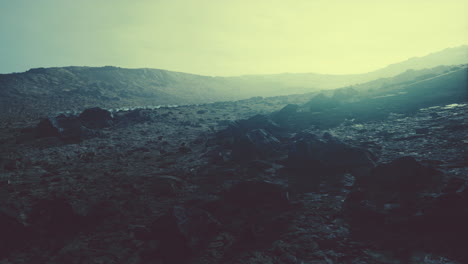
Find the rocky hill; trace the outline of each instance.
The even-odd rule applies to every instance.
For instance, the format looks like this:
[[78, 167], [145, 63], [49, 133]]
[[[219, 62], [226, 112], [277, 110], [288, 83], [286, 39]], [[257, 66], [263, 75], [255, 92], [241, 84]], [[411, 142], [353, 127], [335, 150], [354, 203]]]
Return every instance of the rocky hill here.
[[[94, 68], [78, 67], [35, 69], [30, 72], [0, 76], [0, 89], [0, 264], [48, 263], [171, 264], [336, 264], [468, 264], [468, 206], [468, 66], [463, 64], [416, 70], [407, 70], [395, 76], [329, 90], [322, 90], [304, 94], [252, 98], [234, 101], [226, 100], [248, 96], [280, 81], [271, 76], [219, 78], [147, 69]], [[129, 108], [129, 106], [180, 104], [188, 105]], [[224, 102], [192, 104], [211, 100]], [[274, 93], [286, 87], [278, 84]], [[56, 113], [68, 109], [78, 111]]]
[[[462, 264], [468, 261], [465, 246], [467, 242], [468, 164], [466, 135], [468, 126], [466, 97], [453, 96], [467, 90], [461, 81], [465, 68], [409, 84], [390, 86], [379, 94], [374, 91], [342, 89], [329, 94], [294, 97], [256, 98], [234, 102], [110, 112], [99, 108], [88, 109], [78, 114], [65, 114], [44, 118], [41, 122], [17, 124], [0, 129], [0, 224], [0, 263], [52, 263], [216, 264], [295, 263], [385, 264], [392, 263], [431, 264]], [[396, 98], [385, 104], [378, 98]], [[395, 94], [384, 97], [389, 90]], [[367, 110], [360, 111], [359, 104]]]
[[[380, 88], [395, 82], [411, 81], [418, 78], [426, 78], [430, 75], [435, 76], [451, 70], [452, 66], [440, 66], [433, 69], [429, 69], [441, 64], [452, 64], [467, 63], [468, 59], [462, 56], [468, 48], [464, 47], [450, 49], [424, 57], [412, 59], [371, 73], [350, 75], [333, 75], [309, 73], [262, 75], [250, 75], [234, 77], [218, 77], [204, 76], [154, 69], [126, 69], [114, 67], [103, 67], [99, 68], [83, 67], [46, 68], [31, 69], [25, 73], [0, 74], [0, 104], [2, 115], [36, 118], [59, 111], [74, 110], [82, 110], [89, 107], [98, 106], [106, 108], [117, 108], [122, 107], [193, 104], [244, 99], [256, 96], [275, 96], [316, 92], [322, 90], [333, 89], [367, 83], [362, 87], [375, 88]], [[397, 79], [391, 79], [396, 74], [400, 74]]]

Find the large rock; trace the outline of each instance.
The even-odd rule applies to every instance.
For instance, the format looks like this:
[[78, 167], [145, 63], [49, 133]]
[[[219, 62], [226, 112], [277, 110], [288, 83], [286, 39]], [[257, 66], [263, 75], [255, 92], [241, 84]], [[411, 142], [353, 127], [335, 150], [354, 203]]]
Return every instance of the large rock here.
[[159, 259], [166, 263], [184, 263], [190, 258], [198, 254], [206, 248], [211, 238], [216, 235], [221, 224], [206, 211], [195, 207], [175, 206], [172, 210], [155, 221], [150, 228], [150, 233], [146, 235], [144, 239], [149, 240], [158, 240], [160, 244], [159, 248], [154, 253], [153, 258]]
[[102, 109], [98, 107], [93, 107], [95, 108], [90, 108], [85, 110], [79, 115], [79, 119], [84, 127], [91, 129], [100, 129], [104, 128], [109, 127], [113, 124], [113, 118], [112, 113], [106, 110]]
[[267, 131], [263, 129], [255, 129], [248, 132], [242, 137], [236, 140], [233, 146], [232, 156], [236, 160], [250, 160], [259, 158], [263, 158], [271, 154], [272, 154], [280, 148], [280, 141], [275, 137]]
[[292, 119], [294, 119], [297, 113], [299, 106], [295, 104], [288, 104], [280, 110], [279, 111], [272, 114], [272, 117], [274, 121], [283, 126], [288, 126], [288, 125]]
[[373, 169], [369, 175], [358, 179], [356, 186], [367, 193], [372, 201], [381, 208], [387, 203], [403, 202], [401, 203], [409, 202], [415, 199], [418, 194], [427, 190], [433, 190], [441, 185], [441, 173], [430, 167], [424, 166], [418, 162], [412, 157], [401, 157], [389, 163], [379, 165]]
[[289, 213], [293, 207], [289, 200], [288, 190], [282, 185], [266, 181], [243, 181], [227, 185], [219, 200], [207, 204], [204, 208], [215, 216], [220, 222], [224, 224], [223, 228], [235, 237], [237, 246], [243, 246], [253, 243], [260, 243], [268, 242], [277, 238], [289, 224]]
[[219, 132], [218, 135], [220, 137], [228, 137], [239, 138], [245, 135], [249, 131], [257, 129], [262, 129], [274, 135], [282, 131], [282, 128], [269, 117], [265, 115], [256, 115], [248, 119], [238, 120], [230, 123], [226, 129]]
[[441, 173], [433, 168], [424, 166], [411, 157], [403, 157], [388, 163], [379, 165], [373, 169], [369, 175], [358, 179], [353, 187], [352, 191], [348, 196], [345, 203], [346, 214], [353, 220], [360, 219], [359, 222], [363, 223], [367, 221], [362, 215], [370, 214], [379, 215], [382, 220], [387, 216], [395, 216], [395, 214], [405, 213], [407, 215], [400, 215], [400, 218], [404, 216], [404, 221], [418, 212], [416, 206], [425, 199], [421, 198], [424, 193], [431, 193], [438, 192], [438, 188], [441, 184]]
[[376, 158], [370, 151], [349, 145], [341, 141], [329, 133], [325, 133], [321, 136], [316, 135], [316, 134], [306, 131], [300, 133], [293, 138], [294, 143], [289, 151], [287, 163], [289, 167], [304, 168], [308, 168], [311, 166], [315, 166], [326, 167], [334, 170], [351, 171], [354, 169], [364, 167], [374, 167]]
[[344, 173], [350, 173], [357, 177], [367, 174], [369, 170], [375, 166], [376, 157], [370, 151], [346, 144], [330, 134], [326, 133], [320, 136], [309, 131], [304, 131], [294, 136], [285, 164], [286, 166], [284, 170], [288, 177], [291, 188], [298, 193], [302, 192], [315, 191], [319, 186], [322, 181], [326, 181], [329, 186], [338, 186], [342, 180]]
[[53, 137], [57, 137], [68, 142], [77, 142], [83, 139], [90, 138], [100, 134], [95, 130], [111, 126], [113, 122], [112, 114], [108, 111], [97, 107], [84, 110], [79, 116], [68, 114], [61, 114], [57, 116], [51, 116], [39, 122], [39, 123], [34, 130], [36, 138]]
[[69, 202], [61, 198], [56, 198], [48, 200], [40, 200], [35, 203], [32, 211], [28, 219], [29, 224], [36, 234], [40, 237], [51, 239], [56, 238], [64, 238], [75, 233], [81, 226], [83, 218], [80, 215], [76, 214]]
[[468, 255], [464, 247], [468, 241], [468, 192], [466, 180], [454, 179], [444, 186], [441, 172], [421, 164], [411, 157], [403, 157], [386, 164], [382, 164], [373, 169], [369, 176], [358, 179], [352, 191], [346, 199], [344, 206], [344, 214], [350, 224], [354, 236], [372, 241], [378, 245], [394, 248], [405, 248], [409, 251], [414, 250], [427, 250], [448, 255], [465, 263], [468, 259]]
[[338, 106], [339, 105], [339, 101], [335, 98], [330, 97], [322, 93], [320, 93], [314, 97], [308, 102], [303, 105], [307, 108], [312, 112], [318, 112], [330, 109]]
[[20, 248], [25, 245], [31, 237], [30, 231], [21, 223], [15, 218], [5, 213], [0, 210], [0, 231], [1, 235], [0, 244], [0, 259], [6, 256], [13, 251]]
[[257, 115], [248, 119], [235, 121], [229, 124], [227, 128], [217, 133], [218, 144], [232, 150], [232, 156], [234, 160], [249, 160], [263, 158], [275, 153], [280, 147], [280, 141], [277, 135], [282, 136], [284, 130], [267, 116], [263, 115]]
[[80, 120], [74, 115], [68, 115], [63, 114], [53, 117], [49, 117], [41, 121], [36, 127], [36, 137], [40, 138], [47, 137], [58, 137], [65, 140], [76, 141], [81, 139], [85, 132]]

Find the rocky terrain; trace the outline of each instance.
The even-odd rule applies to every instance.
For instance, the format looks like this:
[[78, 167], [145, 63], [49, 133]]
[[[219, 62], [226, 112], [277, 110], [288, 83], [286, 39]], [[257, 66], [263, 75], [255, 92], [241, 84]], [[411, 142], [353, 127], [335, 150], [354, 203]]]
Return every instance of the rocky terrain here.
[[12, 122], [11, 118], [17, 118], [34, 120], [58, 111], [82, 111], [87, 108], [97, 106], [108, 108], [119, 108], [123, 107], [194, 104], [246, 99], [257, 96], [266, 97], [310, 93], [350, 86], [358, 86], [365, 90], [385, 88], [397, 84], [405, 85], [416, 80], [422, 80], [453, 71], [453, 65], [460, 65], [468, 63], [468, 46], [461, 46], [394, 64], [379, 70], [363, 74], [338, 75], [307, 73], [288, 73], [268, 75], [251, 75], [228, 77], [203, 76], [157, 69], [127, 69], [109, 66], [96, 68], [90, 67], [74, 67], [36, 68], [22, 73], [0, 74], [0, 119], [1, 123]]
[[75, 113], [63, 113], [37, 119], [16, 119], [0, 129], [0, 234], [0, 263], [168, 263], [172, 264], [195, 263], [373, 264], [386, 263], [467, 264], [468, 210], [467, 102], [466, 66], [444, 68], [440, 73], [407, 82], [389, 79], [384, 86], [359, 86], [298, 96], [259, 97], [239, 101], [172, 107], [108, 110], [96, 107]]

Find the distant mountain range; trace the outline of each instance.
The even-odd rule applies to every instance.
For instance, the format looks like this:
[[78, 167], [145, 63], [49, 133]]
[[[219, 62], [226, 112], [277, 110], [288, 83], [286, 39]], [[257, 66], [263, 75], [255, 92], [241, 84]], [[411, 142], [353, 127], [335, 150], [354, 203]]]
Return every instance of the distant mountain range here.
[[370, 88], [384, 86], [386, 82], [392, 82], [387, 78], [400, 74], [400, 79], [406, 76], [409, 80], [428, 74], [437, 75], [450, 70], [451, 66], [441, 66], [435, 69], [430, 69], [440, 65], [458, 65], [468, 63], [468, 45], [446, 49], [423, 57], [413, 58], [403, 62], [390, 65], [382, 69], [363, 74], [341, 75], [318, 74], [312, 73], [290, 73], [267, 75], [250, 75], [231, 77], [217, 77], [205, 76], [154, 69], [127, 69], [109, 66], [96, 68], [86, 67], [36, 68], [23, 73], [0, 74], [0, 110], [12, 113], [29, 113], [29, 115], [42, 115], [61, 110], [79, 110], [90, 106], [114, 107], [156, 105], [206, 103], [216, 101], [222, 101], [243, 99], [255, 96], [273, 96], [304, 93], [350, 86], [374, 81]]

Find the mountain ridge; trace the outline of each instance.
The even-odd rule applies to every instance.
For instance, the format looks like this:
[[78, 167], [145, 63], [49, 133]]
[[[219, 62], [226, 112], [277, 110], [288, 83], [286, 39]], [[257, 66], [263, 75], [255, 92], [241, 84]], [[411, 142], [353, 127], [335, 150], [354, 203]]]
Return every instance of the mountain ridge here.
[[[111, 66], [98, 67], [78, 66], [35, 68], [22, 73], [0, 74], [0, 100], [2, 111], [20, 113], [27, 112], [36, 115], [43, 115], [59, 111], [72, 110], [81, 110], [88, 107], [98, 106], [110, 108], [141, 106], [195, 104], [245, 99], [258, 96], [266, 97], [308, 93], [359, 85], [364, 87], [366, 83], [371, 83], [370, 88], [384, 87], [387, 82], [392, 82], [389, 71], [379, 72], [379, 71], [358, 75], [289, 74], [227, 77], [206, 76], [151, 68], [130, 69]], [[444, 54], [448, 54], [445, 61], [461, 62], [465, 59], [457, 55], [468, 51], [468, 45], [450, 49], [417, 59], [417, 63], [412, 62], [411, 66], [423, 65], [430, 66]], [[399, 75], [406, 74], [408, 80], [427, 74], [440, 74], [454, 66], [440, 66], [436, 69], [414, 70], [407, 68], [411, 65], [407, 63], [400, 67]], [[422, 63], [425, 59], [429, 63]]]

